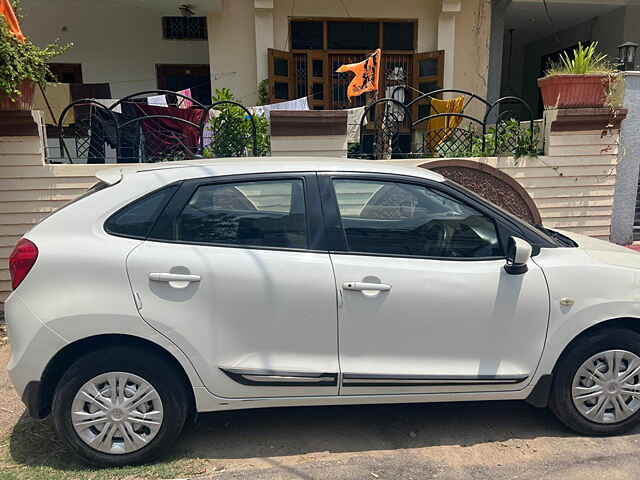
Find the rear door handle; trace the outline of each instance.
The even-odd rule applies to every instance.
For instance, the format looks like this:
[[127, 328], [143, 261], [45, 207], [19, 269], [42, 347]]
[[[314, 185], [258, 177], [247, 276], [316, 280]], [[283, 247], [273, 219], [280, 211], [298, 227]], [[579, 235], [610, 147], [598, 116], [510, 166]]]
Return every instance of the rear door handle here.
[[385, 292], [391, 290], [391, 285], [380, 283], [354, 282], [343, 282], [343, 290], [360, 291], [380, 291]]
[[153, 281], [162, 282], [199, 282], [202, 278], [198, 275], [178, 274], [166, 273], [149, 273], [149, 279]]

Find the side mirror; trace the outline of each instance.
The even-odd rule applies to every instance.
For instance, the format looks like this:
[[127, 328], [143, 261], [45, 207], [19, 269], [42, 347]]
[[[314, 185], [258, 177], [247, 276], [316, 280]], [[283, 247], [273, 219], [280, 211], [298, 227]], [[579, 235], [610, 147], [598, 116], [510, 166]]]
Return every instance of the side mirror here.
[[531, 258], [532, 250], [531, 245], [521, 238], [511, 236], [508, 241], [505, 269], [507, 273], [514, 275], [518, 275], [526, 273], [528, 270], [527, 261]]

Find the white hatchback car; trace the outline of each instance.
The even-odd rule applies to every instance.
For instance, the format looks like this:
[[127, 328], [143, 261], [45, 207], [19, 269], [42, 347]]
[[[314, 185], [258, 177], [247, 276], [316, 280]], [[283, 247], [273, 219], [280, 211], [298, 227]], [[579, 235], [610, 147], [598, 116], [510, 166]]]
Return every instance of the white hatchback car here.
[[52, 416], [57, 433], [85, 460], [102, 466], [147, 462], [175, 442], [186, 420], [197, 412], [276, 406], [524, 399], [537, 406], [549, 406], [567, 426], [583, 434], [618, 434], [640, 422], [640, 255], [627, 249], [583, 236], [532, 227], [434, 172], [373, 162], [328, 159], [258, 159], [206, 161], [108, 170], [98, 175], [100, 181], [86, 195], [42, 221], [20, 240], [9, 262], [14, 290], [5, 305], [12, 351], [9, 372], [32, 417]]

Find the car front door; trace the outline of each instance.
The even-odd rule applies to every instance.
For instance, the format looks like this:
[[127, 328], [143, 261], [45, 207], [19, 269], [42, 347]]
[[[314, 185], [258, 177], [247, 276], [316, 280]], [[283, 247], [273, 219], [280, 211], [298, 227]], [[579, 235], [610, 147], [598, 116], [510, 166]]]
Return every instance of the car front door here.
[[356, 176], [324, 175], [321, 179], [325, 214], [331, 243], [331, 256], [339, 295], [339, 352], [342, 375], [341, 394], [427, 393], [514, 390], [523, 388], [533, 374], [542, 352], [548, 323], [549, 299], [547, 286], [541, 269], [531, 260], [524, 275], [509, 275], [504, 268], [503, 243], [512, 233], [478, 204], [462, 199], [445, 186], [400, 178]]
[[330, 259], [323, 240], [324, 235], [316, 175], [278, 175], [272, 174], [201, 179], [183, 182], [160, 217], [148, 239], [131, 253], [127, 261], [127, 268], [141, 317], [188, 355], [209, 391], [219, 396], [231, 398], [312, 395], [336, 395], [338, 373], [336, 292]]

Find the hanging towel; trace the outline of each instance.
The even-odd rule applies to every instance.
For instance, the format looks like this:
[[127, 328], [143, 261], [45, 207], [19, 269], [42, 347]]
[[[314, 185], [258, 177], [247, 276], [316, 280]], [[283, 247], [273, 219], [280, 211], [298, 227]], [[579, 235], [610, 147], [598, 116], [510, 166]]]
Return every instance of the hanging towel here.
[[[430, 151], [434, 152], [439, 145], [446, 140], [461, 123], [463, 117], [451, 116], [452, 117], [444, 116], [428, 120], [426, 127], [428, 137], [427, 140]], [[441, 100], [434, 98], [431, 99], [431, 115], [446, 113], [462, 113], [464, 108], [464, 97], [460, 96], [449, 100]]]
[[145, 153], [151, 157], [161, 158], [168, 152], [174, 153], [180, 151], [189, 156], [199, 151], [200, 129], [178, 119], [183, 119], [199, 126], [204, 113], [203, 109], [179, 109], [175, 107], [162, 107], [153, 105], [135, 104], [146, 116], [161, 115], [167, 116], [169, 118], [157, 118], [141, 119], [141, 126], [145, 138]]
[[156, 96], [151, 96], [147, 97], [147, 104], [152, 105], [166, 107], [168, 106], [166, 95], [158, 95]]
[[[45, 124], [57, 126], [60, 116], [65, 108], [72, 102], [71, 98], [70, 85], [63, 83], [48, 83], [44, 89], [45, 94], [54, 116], [52, 116], [46, 101], [39, 87], [35, 88], [33, 107], [34, 110], [42, 110], [44, 113]], [[67, 126], [75, 122], [75, 112], [73, 108], [68, 110], [63, 121], [63, 126]]]
[[[347, 143], [356, 143], [360, 142], [360, 123], [365, 111], [365, 106], [345, 110], [347, 111]], [[363, 120], [362, 125], [366, 126], [368, 122], [366, 116]]]
[[[178, 108], [184, 109], [189, 108], [193, 106], [193, 102], [189, 99], [177, 96], [177, 104]], [[192, 98], [191, 90], [192, 89], [188, 88], [177, 92], [179, 94], [183, 95], [187, 97]]]
[[252, 114], [260, 116], [264, 115], [267, 120], [270, 120], [270, 112], [273, 110], [302, 111], [309, 110], [308, 99], [306, 96], [298, 99], [289, 101], [260, 106], [250, 107], [249, 110]]

